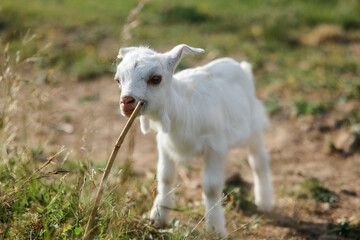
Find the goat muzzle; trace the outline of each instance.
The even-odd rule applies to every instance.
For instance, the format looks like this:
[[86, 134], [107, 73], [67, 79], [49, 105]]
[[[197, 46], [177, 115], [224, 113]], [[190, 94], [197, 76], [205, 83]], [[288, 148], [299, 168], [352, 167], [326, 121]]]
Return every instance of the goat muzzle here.
[[122, 111], [125, 115], [130, 116], [134, 110], [136, 106], [136, 99], [131, 96], [123, 96], [125, 97], [121, 97], [120, 103], [122, 108]]
[[120, 103], [126, 105], [132, 104], [133, 105], [136, 101], [136, 99], [131, 96], [123, 96], [125, 97], [121, 97], [121, 99]]

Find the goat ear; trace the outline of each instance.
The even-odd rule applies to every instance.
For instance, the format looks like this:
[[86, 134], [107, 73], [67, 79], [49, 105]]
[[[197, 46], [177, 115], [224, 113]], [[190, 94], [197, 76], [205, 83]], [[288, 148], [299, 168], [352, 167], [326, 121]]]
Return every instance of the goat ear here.
[[142, 115], [140, 117], [140, 127], [141, 131], [144, 135], [148, 133], [150, 130], [150, 122], [148, 118], [146, 116]]
[[119, 53], [118, 51], [117, 59], [121, 59], [125, 57], [125, 55], [132, 51], [136, 49], [136, 47], [128, 47], [126, 48], [120, 48]]
[[206, 52], [204, 51], [206, 50], [199, 48], [194, 48], [184, 44], [180, 44], [182, 45], [178, 45], [171, 50], [169, 52], [165, 53], [168, 57], [168, 60], [169, 64], [172, 68], [174, 70], [178, 64], [184, 54], [196, 53], [197, 54]]

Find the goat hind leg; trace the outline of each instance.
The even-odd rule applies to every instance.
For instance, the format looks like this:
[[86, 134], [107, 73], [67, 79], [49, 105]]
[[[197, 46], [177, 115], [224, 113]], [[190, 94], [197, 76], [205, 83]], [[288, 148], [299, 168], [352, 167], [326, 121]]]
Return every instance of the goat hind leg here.
[[271, 211], [274, 205], [273, 198], [273, 194], [271, 178], [270, 157], [263, 143], [263, 137], [262, 132], [254, 134], [254, 135], [250, 144], [248, 148], [248, 160], [253, 172], [254, 180], [254, 184], [255, 202], [259, 209], [262, 211], [268, 212]]

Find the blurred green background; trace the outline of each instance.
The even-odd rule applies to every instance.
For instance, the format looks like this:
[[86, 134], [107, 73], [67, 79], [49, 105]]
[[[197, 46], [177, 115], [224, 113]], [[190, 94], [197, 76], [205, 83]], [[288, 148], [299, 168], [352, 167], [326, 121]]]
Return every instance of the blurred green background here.
[[[202, 62], [223, 56], [230, 56], [239, 60], [246, 59], [253, 63], [258, 81], [261, 85], [277, 82], [289, 82], [303, 90], [309, 91], [320, 88], [331, 91], [346, 97], [359, 97], [358, 87], [359, 83], [360, 0], [298, 0], [290, 1], [282, 0], [222, 1], [210, 0], [188, 1], [167, 1], [161, 0], [147, 1], [144, 7], [135, 18], [136, 27], [132, 29], [129, 41], [122, 41], [122, 31], [128, 23], [127, 17], [130, 11], [137, 5], [136, 1], [125, 0], [121, 1], [71, 0], [1, 0], [0, 31], [2, 43], [11, 42], [11, 48], [17, 49], [29, 35], [36, 34], [36, 40], [29, 42], [22, 57], [27, 58], [45, 46], [49, 46], [38, 65], [42, 69], [49, 68], [65, 72], [79, 80], [87, 81], [111, 72], [118, 47], [126, 45], [147, 45], [164, 51], [177, 44], [184, 43], [207, 50], [206, 55], [195, 59]], [[185, 59], [179, 68], [191, 67], [195, 63]]]
[[[182, 69], [206, 63], [216, 58], [227, 56], [252, 62], [256, 79], [256, 86], [270, 113], [277, 112], [287, 106], [294, 116], [326, 113], [337, 104], [360, 98], [360, 0], [296, 0], [292, 1], [280, 0], [263, 1], [259, 0], [246, 1], [230, 0], [225, 2], [220, 0], [178, 1], [153, 0], [141, 2], [144, 6], [140, 8], [137, 1], [83, 0], [3, 0], [0, 4], [0, 40], [2, 44], [10, 43], [10, 50], [21, 52], [18, 57], [35, 63], [31, 71], [37, 80], [55, 83], [71, 81], [88, 82], [105, 77], [112, 78], [116, 64], [117, 51], [121, 47], [133, 45], [147, 45], [159, 51], [166, 51], [178, 44], [185, 43], [191, 46], [204, 48], [207, 53], [183, 59], [177, 69]], [[360, 120], [360, 113], [351, 113], [350, 125], [358, 124]]]

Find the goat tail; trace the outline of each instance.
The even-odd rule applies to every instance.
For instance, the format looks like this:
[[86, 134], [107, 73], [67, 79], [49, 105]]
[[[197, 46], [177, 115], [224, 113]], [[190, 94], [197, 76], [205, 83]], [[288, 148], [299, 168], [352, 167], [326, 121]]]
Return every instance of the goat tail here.
[[[267, 117], [266, 114], [266, 109], [263, 103], [263, 102], [256, 98], [255, 100], [255, 104], [253, 113], [254, 125], [255, 129], [264, 129], [270, 126], [270, 122]], [[239, 63], [241, 67], [249, 78], [253, 81], [254, 81], [253, 73], [252, 70], [252, 66], [249, 62], [245, 61], [243, 61]]]
[[[254, 129], [260, 129], [264, 130], [265, 128], [270, 127], [270, 122], [267, 117], [266, 113], [266, 109], [262, 101], [256, 98], [255, 97], [253, 116], [253, 125]], [[252, 65], [247, 61], [243, 61], [239, 63], [241, 68], [242, 68], [251, 81], [255, 81], [254, 80], [252, 69]]]
[[252, 66], [249, 62], [245, 61], [241, 61], [243, 62], [240, 62], [240, 65], [241, 67], [250, 78], [251, 79], [253, 80], [253, 77]]

